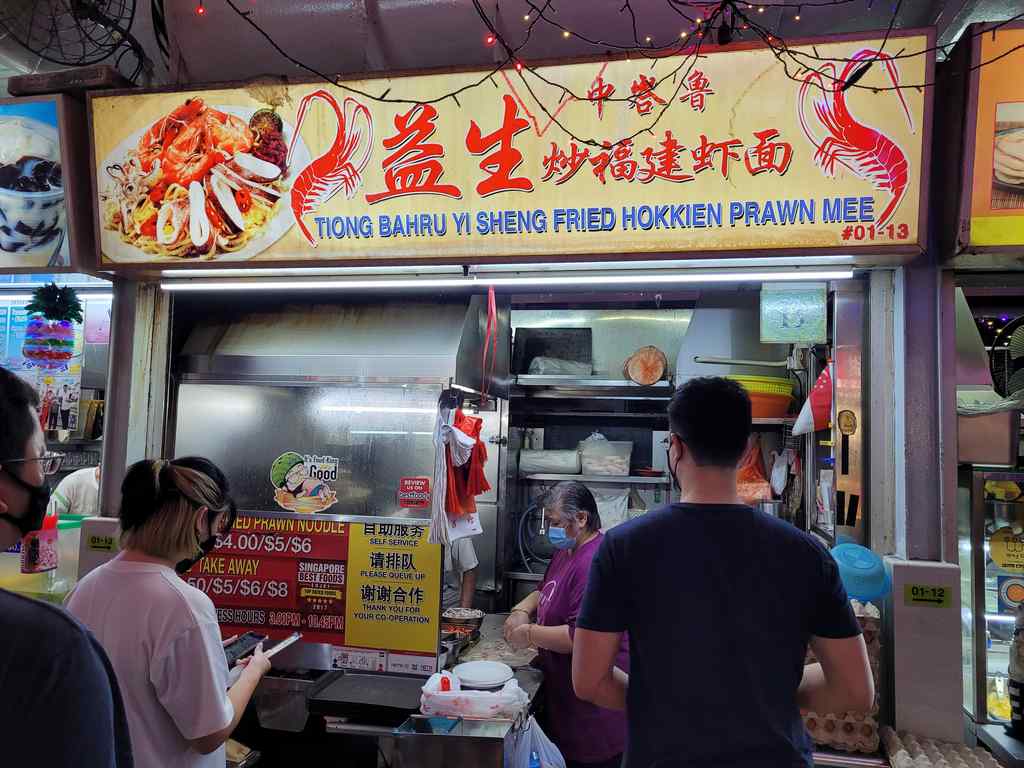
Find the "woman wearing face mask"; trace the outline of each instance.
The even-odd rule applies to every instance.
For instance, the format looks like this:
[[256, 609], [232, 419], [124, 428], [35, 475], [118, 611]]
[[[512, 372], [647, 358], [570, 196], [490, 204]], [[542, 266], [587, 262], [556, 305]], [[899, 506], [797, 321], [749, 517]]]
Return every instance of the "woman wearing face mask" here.
[[235, 685], [228, 689], [228, 670], [214, 605], [205, 594], [189, 585], [178, 575], [212, 549], [218, 536], [227, 532], [234, 523], [235, 509], [226, 478], [216, 466], [203, 458], [188, 458], [171, 461], [141, 461], [130, 467], [122, 485], [121, 522], [121, 554], [83, 578], [69, 597], [67, 609], [92, 631], [109, 655], [124, 696], [136, 768], [223, 768], [225, 761], [224, 743], [237, 725], [260, 679], [271, 667], [261, 648], [257, 648]]
[[[568, 768], [619, 768], [626, 741], [626, 713], [602, 709], [575, 697], [571, 678], [572, 650], [576, 621], [586, 588], [591, 561], [597, 552], [603, 536], [596, 501], [588, 488], [577, 481], [558, 483], [544, 498], [543, 507], [548, 529], [548, 539], [556, 550], [539, 589], [528, 596], [513, 609], [505, 625], [505, 639], [515, 648], [533, 647], [539, 651], [538, 664], [545, 675], [546, 730], [566, 758]], [[628, 641], [624, 635], [617, 663], [628, 672]]]

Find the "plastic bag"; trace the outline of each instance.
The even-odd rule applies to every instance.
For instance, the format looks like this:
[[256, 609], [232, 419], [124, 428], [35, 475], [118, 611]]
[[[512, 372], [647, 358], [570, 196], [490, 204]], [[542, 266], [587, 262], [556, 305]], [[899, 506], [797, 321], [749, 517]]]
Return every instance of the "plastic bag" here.
[[772, 490], [765, 474], [761, 449], [760, 436], [755, 436], [749, 441], [747, 449], [740, 463], [737, 473], [737, 489], [739, 497], [744, 503], [753, 505], [760, 501], [772, 500]]
[[529, 695], [519, 687], [517, 680], [509, 680], [500, 691], [462, 690], [459, 679], [448, 671], [433, 674], [422, 688], [421, 703], [421, 713], [430, 716], [487, 718], [502, 718], [513, 719], [529, 705]]
[[531, 754], [536, 752], [541, 762], [542, 768], [566, 768], [566, 762], [560, 751], [548, 738], [534, 718], [530, 717], [529, 721], [511, 738], [505, 738], [504, 755], [504, 768], [529, 768]]
[[590, 376], [594, 373], [592, 364], [549, 357], [540, 356], [534, 358], [530, 363], [528, 373], [532, 375]]
[[606, 531], [629, 519], [628, 509], [629, 503], [629, 490], [625, 488], [618, 489], [614, 488], [602, 488], [595, 486], [588, 486], [594, 497], [602, 523], [602, 531]]

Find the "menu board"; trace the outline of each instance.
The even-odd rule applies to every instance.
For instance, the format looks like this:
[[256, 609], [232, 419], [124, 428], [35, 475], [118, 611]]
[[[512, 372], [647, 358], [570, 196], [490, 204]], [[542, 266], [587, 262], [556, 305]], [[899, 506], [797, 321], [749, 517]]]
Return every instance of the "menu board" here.
[[968, 39], [972, 40], [971, 103], [969, 108], [965, 160], [968, 168], [965, 195], [961, 244], [973, 249], [1019, 249], [1024, 247], [1024, 83], [1019, 75], [1024, 59], [1024, 23], [1001, 25], [989, 33], [986, 26], [973, 27]]
[[188, 582], [212, 598], [225, 636], [254, 630], [278, 639], [300, 630], [305, 641], [331, 644], [357, 659], [368, 653], [380, 661], [381, 670], [434, 672], [438, 646], [441, 584], [441, 546], [428, 543], [428, 528], [424, 521], [399, 521], [394, 519], [346, 518], [291, 514], [241, 514], [232, 530], [209, 556], [198, 562], [187, 575]]
[[0, 98], [0, 271], [64, 272], [73, 267], [93, 264], [93, 234], [88, 225], [88, 166], [83, 144], [86, 128], [83, 109], [77, 102], [61, 94], [24, 98]]
[[[801, 46], [802, 62], [822, 56], [844, 64], [795, 72], [771, 48], [746, 45], [668, 56], [602, 59], [541, 66], [528, 84], [510, 67], [481, 80], [481, 72], [449, 72], [353, 81], [340, 85], [290, 83], [268, 90], [237, 86], [182, 91], [95, 93], [90, 96], [97, 224], [102, 267], [203, 266], [398, 261], [416, 263], [652, 253], [799, 251], [817, 248], [917, 253], [923, 240], [930, 94], [933, 42], [929, 35], [893, 31], [891, 35], [826, 40]], [[855, 74], [858, 84], [848, 91], [835, 86]], [[367, 99], [359, 93], [390, 94], [388, 101]], [[456, 91], [459, 99], [436, 99], [437, 94]]]

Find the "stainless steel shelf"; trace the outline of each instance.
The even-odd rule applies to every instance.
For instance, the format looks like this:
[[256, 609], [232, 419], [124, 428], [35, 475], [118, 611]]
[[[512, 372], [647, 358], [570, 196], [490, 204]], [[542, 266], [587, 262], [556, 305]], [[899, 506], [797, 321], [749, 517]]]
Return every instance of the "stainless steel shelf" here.
[[521, 475], [522, 479], [533, 482], [557, 482], [569, 480], [574, 480], [585, 483], [598, 483], [624, 485], [670, 485], [671, 481], [667, 476], [656, 477], [636, 476], [614, 476], [570, 474], [529, 474]]
[[794, 417], [785, 417], [783, 418], [756, 418], [752, 419], [752, 424], [755, 426], [791, 426], [795, 424], [796, 418]]
[[668, 381], [660, 381], [650, 386], [642, 386], [624, 379], [604, 379], [596, 377], [576, 377], [545, 375], [517, 375], [516, 382], [519, 386], [528, 387], [557, 387], [580, 388], [610, 388], [633, 389], [657, 389], [672, 390], [672, 384]]

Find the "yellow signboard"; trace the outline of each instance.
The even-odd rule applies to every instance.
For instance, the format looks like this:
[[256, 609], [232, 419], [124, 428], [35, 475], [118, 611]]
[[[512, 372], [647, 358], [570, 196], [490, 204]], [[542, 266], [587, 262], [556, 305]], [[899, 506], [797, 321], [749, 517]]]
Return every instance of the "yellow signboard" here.
[[973, 154], [969, 244], [973, 246], [1024, 246], [1024, 82], [1021, 77], [1021, 70], [1024, 65], [1024, 27], [1003, 27], [991, 33], [985, 32], [975, 38], [976, 47], [975, 67], [984, 62], [975, 72], [974, 97], [976, 101], [975, 124]]
[[347, 646], [387, 649], [436, 656], [438, 647], [441, 591], [441, 546], [428, 543], [429, 530], [425, 524], [412, 525], [407, 521], [388, 521], [352, 525], [349, 531], [349, 577], [346, 589], [346, 619], [345, 642]]
[[[827, 249], [916, 250], [923, 232], [920, 199], [928, 105], [932, 60], [927, 35], [909, 34], [885, 45], [901, 57], [880, 53], [881, 40], [825, 42], [805, 51], [839, 60], [816, 71], [788, 72], [769, 49], [736, 47], [693, 58], [623, 59], [504, 71], [453, 99], [418, 104], [480, 79], [480, 73], [436, 74], [349, 82], [346, 87], [315, 83], [256, 89], [243, 88], [93, 96], [90, 105], [103, 266], [250, 262], [469, 261], [573, 255]], [[853, 89], [837, 86], [856, 71], [862, 75]], [[366, 93], [413, 101], [380, 102]]]
[[1024, 571], [1024, 536], [1016, 534], [1008, 527], [1004, 527], [994, 533], [990, 540], [990, 554], [994, 562], [1002, 569], [1008, 571]]

